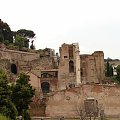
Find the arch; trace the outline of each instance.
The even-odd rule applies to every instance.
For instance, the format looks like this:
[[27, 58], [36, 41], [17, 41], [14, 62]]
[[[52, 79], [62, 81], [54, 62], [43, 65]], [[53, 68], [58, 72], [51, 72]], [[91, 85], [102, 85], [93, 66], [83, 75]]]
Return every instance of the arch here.
[[48, 82], [45, 82], [41, 83], [41, 88], [43, 93], [49, 93], [50, 91], [50, 84]]
[[70, 73], [74, 72], [74, 63], [71, 59], [69, 62], [69, 71]]
[[11, 72], [15, 74], [17, 74], [17, 66], [15, 64], [11, 64]]

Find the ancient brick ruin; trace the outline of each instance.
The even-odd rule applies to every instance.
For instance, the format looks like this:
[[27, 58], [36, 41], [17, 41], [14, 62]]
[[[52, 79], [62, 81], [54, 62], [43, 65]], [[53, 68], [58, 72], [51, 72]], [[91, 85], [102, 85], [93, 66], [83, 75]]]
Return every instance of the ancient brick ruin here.
[[69, 116], [76, 116], [76, 114], [73, 108], [74, 107], [74, 103], [76, 104], [80, 104], [87, 99], [92, 97], [93, 99], [97, 100], [99, 109], [102, 106], [105, 111], [105, 114], [109, 116], [111, 115], [114, 116], [119, 116], [120, 114], [120, 101], [119, 103], [120, 97], [120, 87], [112, 85], [108, 85], [102, 84], [104, 80], [104, 55], [103, 51], [96, 51], [92, 54], [88, 55], [88, 54], [81, 55], [80, 53], [79, 46], [77, 43], [73, 44], [64, 44], [66, 43], [62, 44], [60, 48], [59, 47], [60, 54], [55, 54], [54, 50], [46, 48], [46, 49], [40, 51], [28, 52], [17, 51], [13, 50], [9, 50], [5, 48], [0, 48], [0, 67], [4, 69], [6, 72], [10, 80], [10, 82], [15, 82], [16, 78], [20, 72], [24, 72], [30, 75], [30, 82], [32, 86], [36, 89], [36, 97], [38, 102], [35, 103], [39, 110], [41, 108], [37, 105], [40, 105], [40, 101], [44, 99], [44, 94], [47, 95], [47, 99], [46, 104], [44, 110], [44, 115], [49, 116], [62, 116], [60, 115]]

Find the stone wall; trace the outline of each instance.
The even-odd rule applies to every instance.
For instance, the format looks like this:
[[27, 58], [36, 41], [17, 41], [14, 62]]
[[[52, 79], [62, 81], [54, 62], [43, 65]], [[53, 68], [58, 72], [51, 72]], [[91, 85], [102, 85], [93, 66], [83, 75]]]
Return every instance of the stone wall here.
[[42, 57], [44, 58], [40, 58], [36, 60], [31, 61], [31, 65], [33, 70], [41, 70], [39, 71], [44, 70], [49, 70], [54, 68], [53, 59], [52, 57]]
[[17, 51], [4, 49], [3, 51], [1, 48], [0, 53], [0, 67], [4, 69], [6, 72], [7, 70], [10, 75], [11, 73], [11, 64], [15, 64], [17, 68], [17, 73], [19, 73], [23, 71], [24, 72], [32, 70], [39, 70], [39, 71], [43, 69], [53, 69], [54, 65], [53, 64], [53, 58], [51, 57], [44, 57], [40, 58], [39, 54], [26, 52]]
[[87, 83], [101, 83], [101, 82], [104, 78], [104, 53], [101, 51], [95, 51], [93, 54], [89, 55], [82, 55], [80, 56], [81, 62], [81, 75], [82, 83], [86, 84]]
[[[0, 58], [1, 62], [2, 60], [6, 62], [7, 65], [8, 63], [8, 71], [11, 72], [10, 68], [11, 70], [11, 64], [15, 64], [17, 68], [17, 72], [19, 73], [21, 71], [25, 71], [30, 70], [31, 66], [30, 68], [30, 62], [35, 59], [38, 59], [39, 58], [39, 54], [26, 52], [17, 51], [4, 49], [3, 51], [1, 48], [0, 53]], [[3, 68], [6, 68], [7, 66], [3, 64]]]
[[35, 59], [38, 59], [39, 58], [39, 54], [27, 52], [17, 51], [13, 50], [9, 50], [5, 49], [6, 50], [0, 50], [0, 59], [4, 59], [15, 60], [22, 60], [31, 61]]
[[47, 103], [46, 111], [46, 115], [51, 117], [60, 116], [73, 117], [79, 115], [76, 112], [76, 106], [80, 105], [83, 106], [83, 102], [88, 98], [92, 98], [91, 97], [97, 100], [98, 102], [98, 108], [100, 109], [104, 109], [106, 117], [107, 116], [111, 116], [115, 117], [120, 116], [120, 86], [116, 86], [100, 85], [82, 85], [82, 86], [75, 88], [59, 91], [55, 93], [49, 97], [49, 101]]

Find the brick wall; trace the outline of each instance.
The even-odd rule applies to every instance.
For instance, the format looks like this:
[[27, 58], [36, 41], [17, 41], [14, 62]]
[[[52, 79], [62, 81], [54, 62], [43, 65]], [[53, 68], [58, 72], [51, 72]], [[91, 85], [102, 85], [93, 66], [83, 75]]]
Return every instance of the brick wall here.
[[49, 116], [61, 116], [72, 117], [77, 115], [76, 112], [76, 106], [81, 105], [82, 107], [82, 104], [84, 101], [86, 99], [90, 97], [91, 97], [97, 100], [98, 101], [98, 105], [99, 109], [104, 109], [106, 117], [107, 116], [111, 116], [115, 117], [120, 115], [120, 85], [119, 87], [117, 86], [99, 85], [82, 85], [82, 86], [75, 88], [64, 90], [55, 93], [51, 96], [50, 97], [48, 103], [47, 101], [46, 115]]

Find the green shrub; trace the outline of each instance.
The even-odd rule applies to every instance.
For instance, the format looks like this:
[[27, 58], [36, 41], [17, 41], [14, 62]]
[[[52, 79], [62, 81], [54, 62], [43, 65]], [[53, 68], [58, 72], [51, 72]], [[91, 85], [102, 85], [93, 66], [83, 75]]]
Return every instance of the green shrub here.
[[9, 118], [5, 116], [4, 117], [1, 113], [0, 116], [0, 120], [9, 120]]
[[22, 115], [24, 119], [25, 120], [31, 120], [31, 118], [27, 110], [24, 110], [22, 114]]
[[1, 109], [0, 113], [5, 116], [7, 116], [13, 120], [16, 120], [17, 112], [17, 110], [15, 106], [10, 100], [6, 100], [6, 101], [2, 103], [4, 104], [1, 108]]

